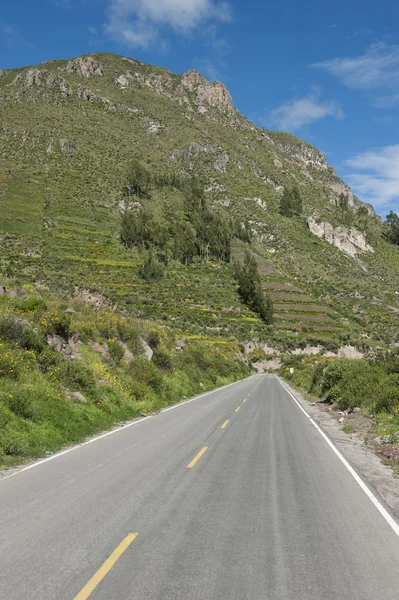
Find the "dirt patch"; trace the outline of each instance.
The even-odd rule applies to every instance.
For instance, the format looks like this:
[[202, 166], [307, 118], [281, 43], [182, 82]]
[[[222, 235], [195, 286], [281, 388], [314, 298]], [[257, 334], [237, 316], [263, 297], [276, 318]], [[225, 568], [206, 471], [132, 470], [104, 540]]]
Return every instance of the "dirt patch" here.
[[276, 371], [282, 368], [282, 362], [279, 358], [275, 358], [275, 359], [260, 361], [256, 363], [253, 364], [254, 368], [256, 368], [258, 372], [259, 373], [263, 373], [266, 371]]
[[356, 348], [357, 347], [351, 346], [342, 346], [338, 351], [338, 358], [339, 358], [362, 359], [365, 355]]

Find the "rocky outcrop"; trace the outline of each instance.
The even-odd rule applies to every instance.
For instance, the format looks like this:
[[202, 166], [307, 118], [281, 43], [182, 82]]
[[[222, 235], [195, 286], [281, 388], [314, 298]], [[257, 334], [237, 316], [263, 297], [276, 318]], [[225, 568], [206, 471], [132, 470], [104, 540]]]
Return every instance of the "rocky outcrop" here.
[[146, 360], [151, 360], [153, 356], [154, 353], [152, 349], [149, 345], [144, 338], [140, 337], [139, 340], [141, 344], [143, 350], [144, 358], [148, 359]]
[[338, 353], [338, 358], [360, 359], [364, 358], [364, 354], [357, 349], [356, 347], [348, 345], [349, 346], [343, 346], [339, 348]]
[[194, 103], [198, 111], [203, 114], [206, 114], [210, 108], [214, 108], [231, 117], [239, 115], [233, 105], [231, 96], [226, 87], [221, 82], [210, 82], [203, 77], [200, 73], [194, 70], [190, 70], [184, 73], [181, 78], [180, 83], [176, 86], [176, 78], [167, 72], [155, 73], [143, 73], [139, 70], [134, 72], [129, 71], [120, 75], [115, 79], [115, 83], [122, 89], [138, 86], [144, 86], [160, 94], [162, 94], [182, 104], [190, 105], [190, 100], [188, 95], [192, 94]]
[[23, 93], [27, 92], [32, 88], [39, 88], [40, 86], [44, 86], [45, 90], [55, 93], [57, 98], [64, 101], [69, 100], [73, 95], [73, 89], [65, 79], [57, 75], [50, 73], [45, 69], [30, 69], [17, 75], [13, 82], [15, 84], [20, 84], [20, 91]]
[[181, 82], [181, 87], [191, 93], [196, 93], [195, 103], [202, 113], [210, 107], [216, 108], [224, 113], [230, 114], [237, 112], [233, 105], [231, 96], [226, 87], [221, 82], [210, 82], [203, 77], [200, 73], [194, 70], [189, 70], [183, 74]]
[[254, 175], [258, 178], [263, 180], [266, 184], [270, 185], [279, 193], [283, 193], [284, 189], [284, 186], [282, 185], [277, 181], [269, 177], [259, 170], [254, 170]]
[[114, 112], [116, 108], [115, 104], [108, 99], [104, 97], [100, 96], [96, 94], [91, 90], [83, 85], [79, 85], [77, 90], [77, 94], [78, 98], [88, 102], [103, 104], [110, 110]]
[[103, 67], [101, 63], [96, 59], [92, 56], [82, 56], [68, 62], [66, 69], [67, 73], [75, 74], [87, 78], [94, 76], [103, 76]]
[[54, 74], [50, 74], [46, 80], [46, 86], [50, 89], [55, 90], [59, 93], [60, 99], [66, 101], [70, 99], [73, 95], [73, 90], [66, 80]]
[[353, 257], [360, 252], [374, 252], [373, 247], [367, 243], [364, 233], [363, 233], [354, 227], [344, 227], [346, 226], [333, 227], [329, 222], [322, 222], [318, 223], [312, 216], [307, 220], [307, 224], [311, 232], [318, 237], [322, 238], [348, 255]]
[[229, 160], [229, 154], [224, 149], [217, 145], [209, 142], [193, 142], [186, 147], [175, 151], [172, 154], [172, 159], [181, 158], [181, 157], [189, 161], [189, 168], [194, 169], [194, 159], [196, 159], [200, 156], [206, 154], [212, 156], [213, 168], [217, 171], [223, 173], [227, 171]]
[[147, 87], [153, 91], [171, 97], [171, 90], [173, 86], [173, 77], [168, 73], [152, 73], [144, 74], [139, 71], [133, 73], [129, 71], [128, 72], [119, 76], [115, 79], [115, 83], [122, 89], [126, 89], [130, 87], [140, 86]]
[[294, 162], [300, 166], [309, 167], [317, 170], [324, 171], [328, 171], [328, 164], [324, 155], [314, 147], [304, 143], [296, 143], [282, 142], [278, 141], [275, 145]]

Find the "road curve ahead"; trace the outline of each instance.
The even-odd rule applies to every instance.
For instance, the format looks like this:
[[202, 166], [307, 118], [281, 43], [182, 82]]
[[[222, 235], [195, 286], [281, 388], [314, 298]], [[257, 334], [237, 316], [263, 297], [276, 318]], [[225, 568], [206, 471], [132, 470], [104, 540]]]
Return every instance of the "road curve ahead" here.
[[0, 599], [5, 600], [230, 600], [395, 600], [399, 598], [399, 536], [276, 377], [268, 375], [253, 377], [167, 411], [0, 481]]

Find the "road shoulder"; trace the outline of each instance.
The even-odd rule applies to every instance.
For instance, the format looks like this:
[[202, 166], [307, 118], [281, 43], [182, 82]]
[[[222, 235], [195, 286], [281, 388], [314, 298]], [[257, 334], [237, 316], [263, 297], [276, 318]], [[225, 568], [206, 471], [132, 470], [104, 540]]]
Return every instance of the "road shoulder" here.
[[399, 517], [399, 478], [395, 477], [391, 467], [383, 464], [380, 457], [376, 455], [372, 449], [367, 446], [361, 436], [355, 433], [347, 434], [342, 430], [342, 426], [329, 412], [321, 411], [317, 404], [313, 405], [305, 399], [303, 395], [281, 378], [277, 377], [293, 395], [310, 416], [322, 429], [342, 454], [359, 474], [373, 487], [398, 519]]

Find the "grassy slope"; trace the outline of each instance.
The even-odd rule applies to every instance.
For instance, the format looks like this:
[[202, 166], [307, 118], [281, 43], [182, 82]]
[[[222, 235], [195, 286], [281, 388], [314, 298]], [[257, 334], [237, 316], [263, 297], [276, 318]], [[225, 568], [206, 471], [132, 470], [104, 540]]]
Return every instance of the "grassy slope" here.
[[[328, 185], [340, 182], [330, 171], [306, 170], [274, 144], [282, 144], [296, 152], [305, 143], [284, 133], [270, 132], [265, 135], [240, 116], [233, 128], [228, 118], [212, 108], [206, 117], [198, 112], [189, 93], [191, 108], [143, 86], [120, 90], [113, 80], [128, 69], [146, 76], [166, 71], [141, 64], [131, 65], [116, 55], [97, 55], [104, 67], [104, 76], [87, 79], [65, 72], [66, 60], [39, 65], [40, 69], [64, 78], [74, 89], [69, 101], [62, 100], [58, 89], [42, 83], [26, 87], [26, 69], [7, 72], [0, 80], [0, 210], [0, 281], [8, 287], [23, 286], [35, 300], [0, 298], [0, 315], [27, 318], [37, 330], [38, 344], [24, 349], [22, 339], [0, 335], [1, 396], [0, 463], [9, 465], [23, 457], [41, 455], [124, 418], [129, 418], [246, 372], [237, 359], [239, 341], [258, 337], [284, 350], [308, 343], [322, 343], [330, 350], [345, 342], [373, 345], [396, 340], [398, 329], [395, 292], [399, 287], [399, 252], [380, 238], [376, 222], [371, 223], [371, 240], [376, 252], [353, 260], [309, 233], [304, 218], [314, 213], [334, 223], [339, 223]], [[257, 255], [264, 288], [276, 302], [276, 327], [271, 331], [239, 301], [230, 265], [211, 262], [185, 266], [171, 262], [161, 283], [149, 284], [138, 278], [139, 252], [122, 248], [119, 239], [120, 206], [127, 169], [133, 155], [156, 171], [194, 172], [204, 178], [210, 202], [221, 205], [235, 218], [248, 219], [256, 236], [251, 248]], [[43, 345], [52, 313], [62, 314], [77, 290], [96, 291], [109, 300], [112, 310], [103, 308], [96, 312], [76, 299], [72, 328], [81, 334], [80, 363], [85, 366], [87, 381], [72, 379], [63, 359]], [[279, 193], [260, 176], [285, 186], [299, 184], [304, 202], [304, 217], [290, 220], [278, 215]], [[125, 338], [145, 376], [142, 382], [134, 368], [92, 351], [91, 339], [102, 344]], [[169, 357], [172, 372], [152, 363], [145, 368], [138, 355], [137, 334], [149, 338], [153, 330], [161, 333], [161, 351]], [[157, 190], [151, 202], [158, 208], [181, 201], [177, 190]], [[114, 103], [111, 111], [106, 104], [77, 99], [79, 84]], [[66, 393], [75, 389], [87, 394], [89, 402], [82, 405], [66, 399]], [[177, 354], [174, 346], [179, 336], [188, 339], [187, 351]], [[197, 154], [189, 144], [211, 142], [207, 152]], [[225, 172], [217, 163], [224, 150], [229, 156]], [[246, 246], [236, 242], [232, 255], [242, 257]], [[149, 130], [152, 123], [162, 125], [157, 134]], [[175, 91], [181, 77], [172, 76]], [[13, 83], [19, 73], [22, 80]]]
[[[28, 458], [54, 452], [65, 444], [77, 442], [89, 435], [111, 426], [116, 422], [137, 417], [143, 412], [150, 413], [181, 399], [248, 375], [250, 371], [240, 358], [239, 348], [236, 342], [186, 337], [183, 351], [176, 351], [176, 338], [168, 328], [152, 322], [128, 318], [106, 309], [95, 310], [80, 302], [74, 302], [75, 313], [70, 318], [65, 312], [67, 305], [63, 300], [44, 293], [39, 295], [33, 286], [25, 286], [27, 298], [15, 298], [5, 294], [0, 298], [0, 468], [14, 465]], [[67, 353], [46, 345], [46, 335], [62, 334], [65, 343], [69, 340], [75, 356], [75, 360], [66, 360]], [[141, 338], [147, 340], [155, 352], [150, 362], [144, 357]], [[80, 392], [87, 401], [82, 403], [69, 397], [72, 392]], [[21, 326], [16, 319], [30, 323], [31, 327]]]
[[[120, 90], [113, 80], [128, 69], [146, 74], [163, 71], [144, 65], [132, 66], [118, 56], [98, 55], [105, 69], [104, 76], [85, 79], [65, 71], [66, 61], [59, 61], [39, 67], [66, 79], [75, 90], [81, 84], [116, 104], [112, 112], [105, 105], [73, 98], [66, 102], [59, 101], [59, 91], [46, 87], [45, 83], [26, 89], [22, 82], [11, 84], [17, 72], [7, 73], [0, 88], [2, 121], [8, 123], [2, 134], [1, 170], [4, 190], [0, 228], [13, 236], [6, 245], [18, 272], [33, 279], [39, 276], [53, 288], [58, 286], [70, 291], [75, 285], [97, 289], [134, 314], [168, 319], [182, 330], [200, 333], [244, 337], [267, 335], [263, 327], [237, 300], [230, 270], [220, 265], [171, 266], [161, 289], [151, 288], [137, 278], [138, 255], [121, 248], [118, 238], [119, 203], [129, 158], [138, 156], [154, 169], [186, 170], [193, 168], [208, 181], [225, 186], [225, 190], [209, 192], [215, 203], [229, 201], [229, 211], [237, 217], [249, 219], [261, 242], [256, 245], [259, 258], [265, 257], [276, 266], [277, 277], [283, 281], [295, 279], [302, 290], [316, 301], [321, 299], [350, 320], [350, 330], [358, 333], [365, 326], [374, 337], [394, 338], [395, 313], [385, 308], [396, 303], [395, 291], [399, 284], [399, 254], [379, 238], [373, 239], [377, 254], [353, 260], [310, 234], [303, 220], [287, 220], [278, 214], [279, 195], [272, 186], [255, 175], [260, 173], [283, 185], [300, 184], [306, 215], [317, 214], [332, 221], [338, 219], [330, 202], [326, 181], [339, 181], [330, 173], [308, 169], [313, 181], [268, 139], [242, 118], [239, 128], [232, 128], [226, 118], [217, 114], [217, 121], [185, 108], [175, 101], [144, 87]], [[215, 155], [209, 152], [193, 158], [187, 149], [191, 142], [210, 141], [229, 153], [229, 161], [226, 173], [217, 172], [214, 166]], [[299, 146], [303, 142], [286, 134], [269, 132], [275, 142]], [[66, 157], [60, 148], [60, 140], [67, 140], [72, 150]], [[149, 132], [149, 119], [163, 126], [157, 134]], [[297, 328], [309, 329], [309, 321], [298, 320]], [[268, 206], [265, 212], [254, 199], [259, 197]], [[278, 323], [292, 327], [279, 313]], [[283, 170], [274, 164], [276, 157], [283, 165]], [[126, 108], [134, 108], [140, 112], [129, 113]], [[365, 298], [354, 298], [356, 290]], [[226, 315], [224, 308], [234, 309]], [[180, 79], [174, 75], [174, 86]]]

